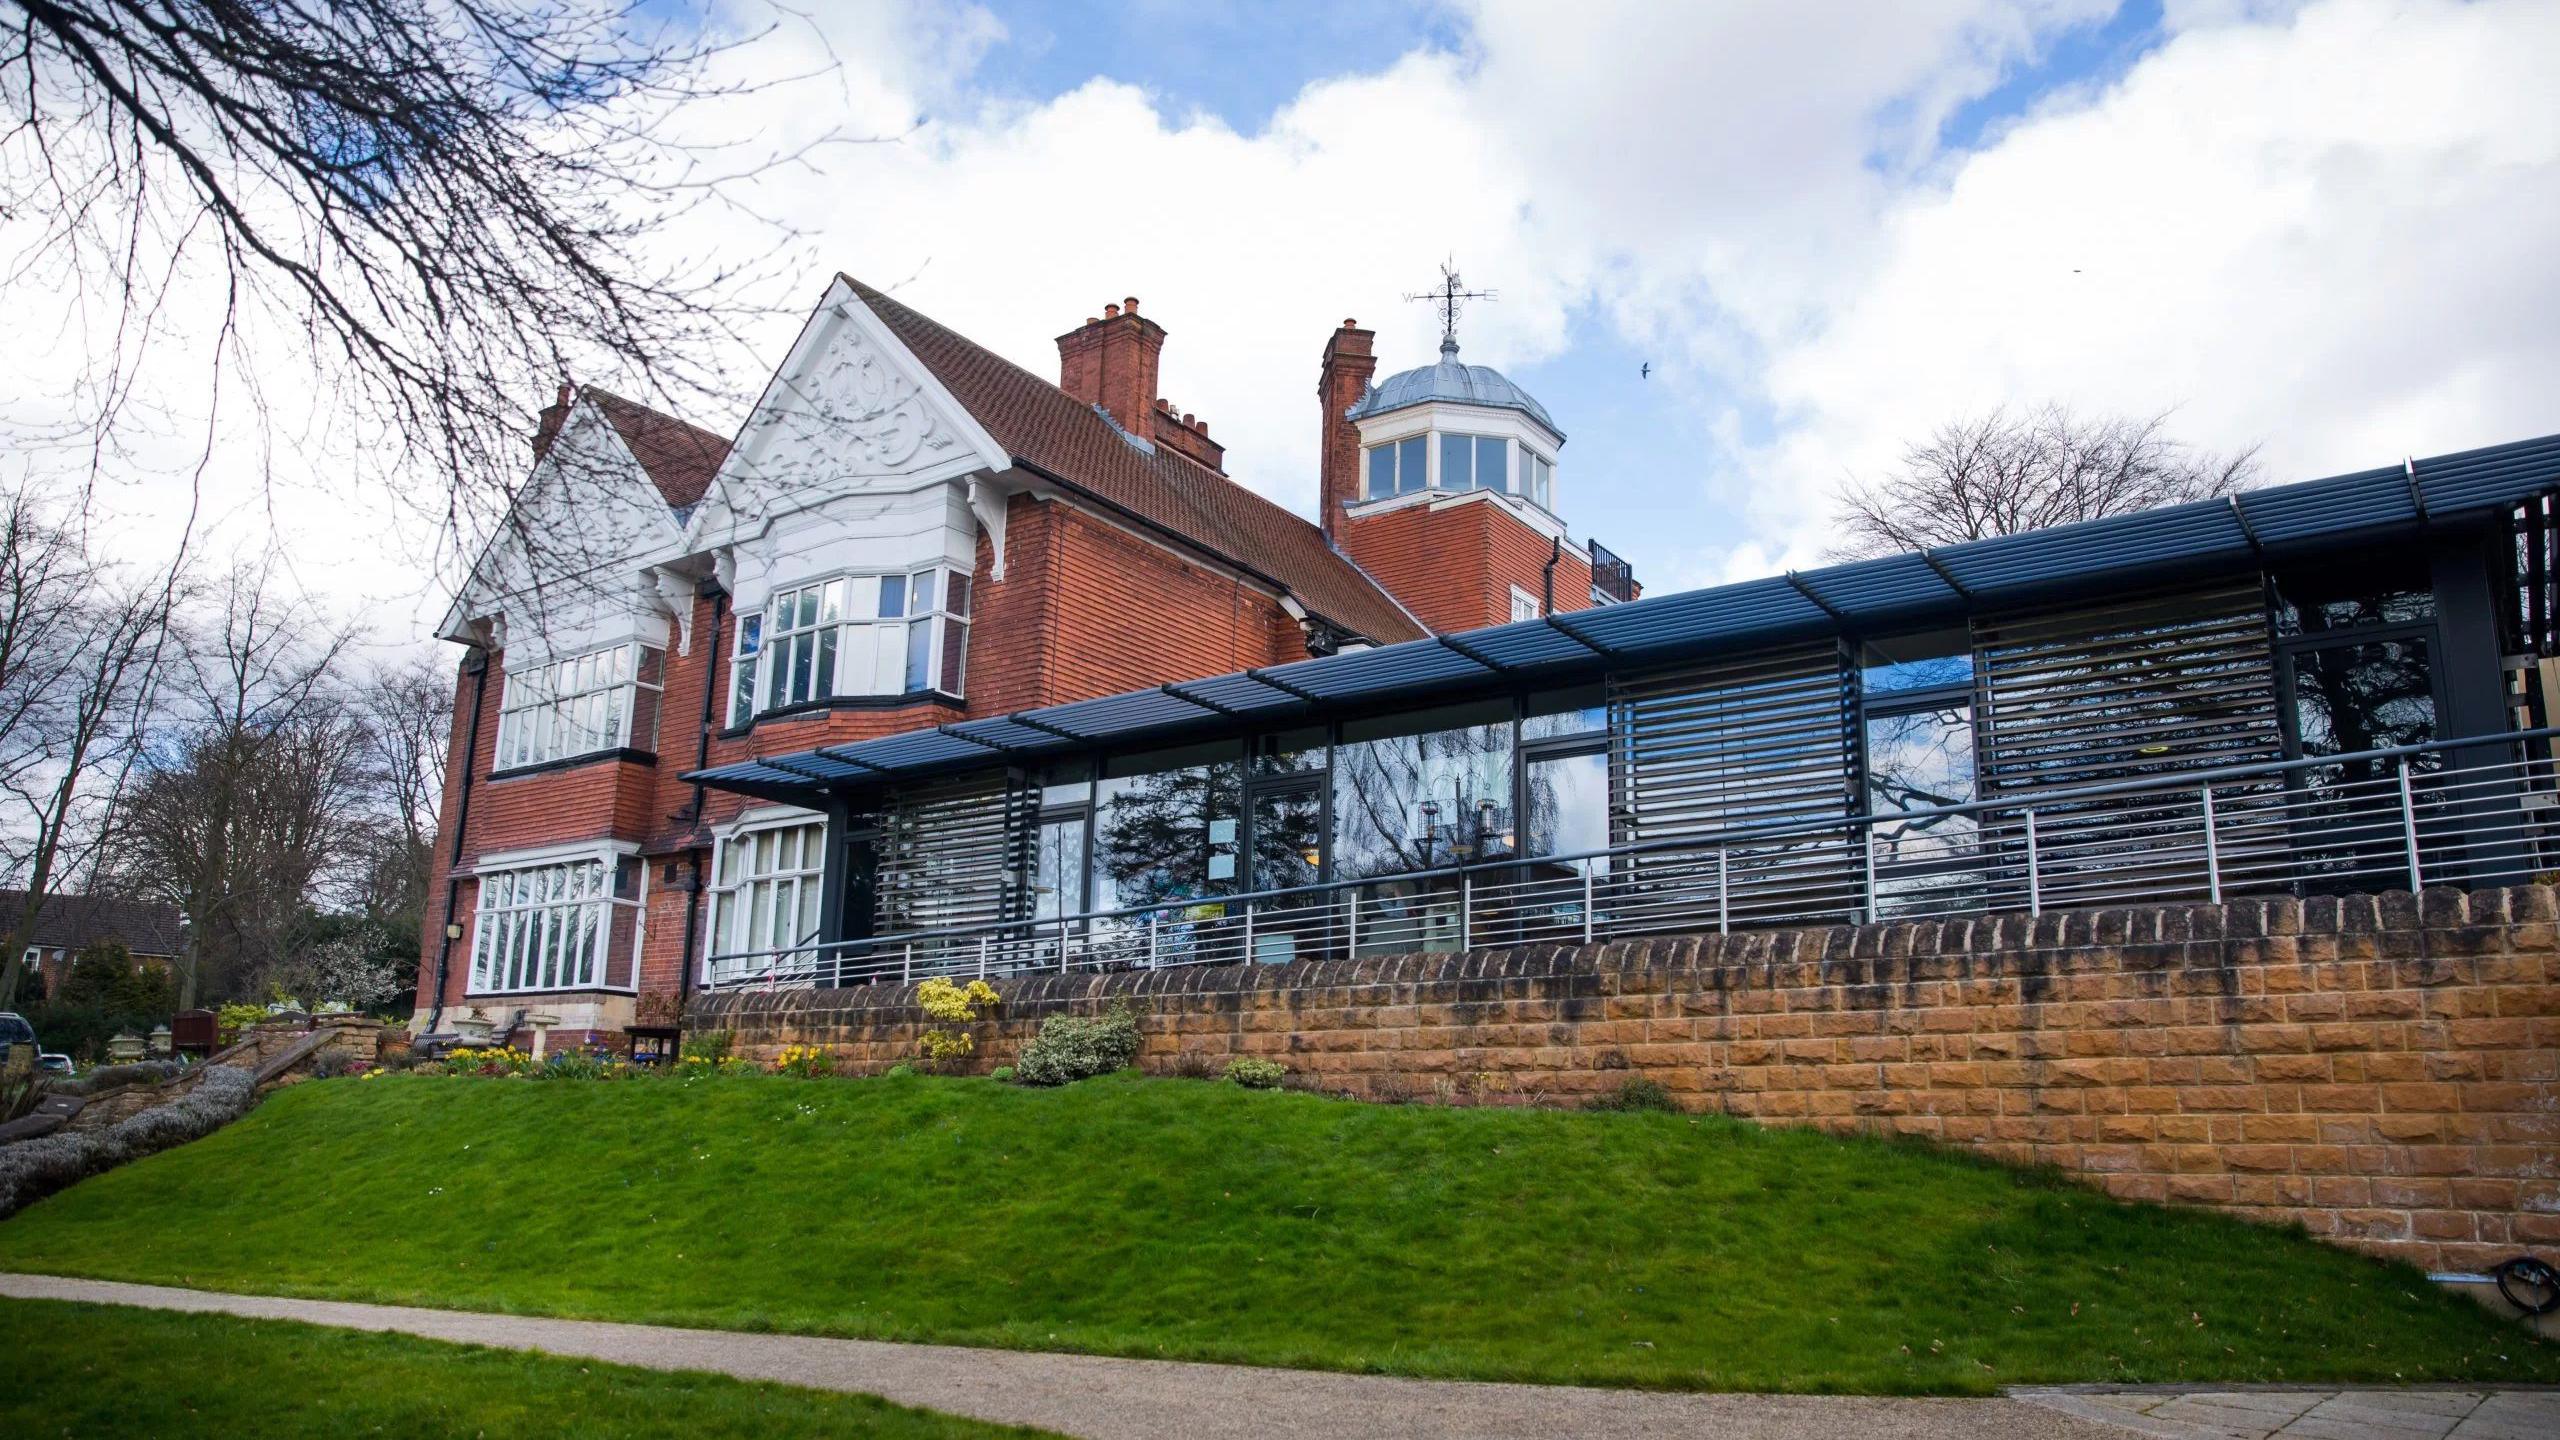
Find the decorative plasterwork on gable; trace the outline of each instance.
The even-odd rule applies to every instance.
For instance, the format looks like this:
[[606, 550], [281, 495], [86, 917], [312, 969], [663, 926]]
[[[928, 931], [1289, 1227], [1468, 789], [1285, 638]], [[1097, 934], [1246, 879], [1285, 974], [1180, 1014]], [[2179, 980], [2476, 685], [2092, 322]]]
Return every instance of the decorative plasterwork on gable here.
[[548, 634], [567, 644], [616, 614], [653, 608], [633, 590], [632, 562], [669, 551], [682, 537], [675, 515], [611, 421], [589, 399], [581, 398], [544, 454], [535, 464], [496, 536], [484, 548], [438, 630], [443, 638], [477, 644], [512, 627], [519, 640]]
[[687, 530], [686, 549], [696, 551], [748, 541], [787, 515], [818, 508], [842, 496], [908, 491], [982, 472], [1010, 469], [1010, 457], [841, 280], [829, 290], [767, 387]]

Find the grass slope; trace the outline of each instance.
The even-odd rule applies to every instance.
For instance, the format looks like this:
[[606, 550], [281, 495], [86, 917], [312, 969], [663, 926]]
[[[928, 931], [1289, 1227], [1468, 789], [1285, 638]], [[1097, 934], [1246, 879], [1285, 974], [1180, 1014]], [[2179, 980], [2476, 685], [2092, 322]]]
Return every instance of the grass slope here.
[[876, 1399], [689, 1372], [665, 1372], [292, 1323], [42, 1301], [0, 1301], [0, 1353], [8, 1357], [8, 1383], [0, 1386], [0, 1434], [17, 1436], [254, 1435], [267, 1440], [338, 1440], [347, 1435], [386, 1433], [403, 1436], [547, 1434], [590, 1440], [769, 1440], [775, 1436], [886, 1440], [995, 1440], [1039, 1433], [901, 1408]]
[[2215, 1215], [2132, 1205], [1926, 1148], [1676, 1115], [1382, 1107], [1192, 1082], [1114, 1078], [1043, 1092], [972, 1080], [799, 1081], [759, 1076], [655, 1084], [384, 1079], [295, 1086], [225, 1132], [79, 1185], [0, 1225], [0, 1266], [217, 1288], [523, 1312], [1443, 1376], [1676, 1387], [1967, 1393], [2015, 1382], [2560, 1379], [2560, 1351], [2397, 1268]]

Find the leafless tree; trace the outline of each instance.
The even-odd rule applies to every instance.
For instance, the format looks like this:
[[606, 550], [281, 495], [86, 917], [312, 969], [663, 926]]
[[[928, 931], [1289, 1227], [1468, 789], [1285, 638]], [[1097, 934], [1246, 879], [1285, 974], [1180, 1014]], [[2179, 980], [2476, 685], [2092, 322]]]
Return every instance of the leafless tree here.
[[225, 992], [246, 977], [293, 954], [310, 938], [318, 910], [345, 886], [369, 836], [370, 738], [360, 713], [338, 683], [355, 636], [329, 621], [315, 603], [289, 593], [273, 560], [236, 569], [222, 584], [208, 613], [187, 625], [185, 662], [140, 769], [117, 811], [111, 859], [123, 887], [175, 904], [188, 920], [192, 953], [182, 971], [182, 1004]]
[[431, 857], [455, 709], [454, 673], [435, 659], [418, 655], [381, 669], [359, 681], [354, 698], [363, 734], [371, 798], [370, 835], [360, 883], [360, 907], [371, 923], [415, 949], [416, 929], [423, 921]]
[[[702, 138], [701, 102], [795, 80], [735, 82], [730, 56], [765, 36], [724, 32], [727, 7], [612, 0], [0, 0], [0, 167], [0, 209], [17, 251], [0, 259], [0, 297], [75, 313], [91, 348], [73, 404], [96, 466], [123, 433], [142, 358], [170, 329], [205, 326], [206, 411], [244, 388], [262, 414], [272, 386], [306, 379], [314, 400], [306, 424], [351, 438], [366, 466], [439, 505], [453, 535], [504, 515], [536, 407], [562, 375], [606, 375], [682, 413], [729, 393], [717, 365], [760, 275], [783, 271], [792, 238], [743, 208], [737, 184], [809, 158], [811, 146], [780, 153], [761, 137]], [[722, 256], [675, 255], [654, 236], [704, 206], [724, 222]]]
[[2197, 451], [2167, 435], [2168, 413], [2139, 418], [2090, 418], [2052, 403], [2028, 412], [1996, 409], [1978, 417], [1950, 422], [1907, 450], [1898, 470], [1876, 482], [1852, 483], [1833, 517], [1840, 537], [1834, 558], [1857, 559], [1985, 538], [2231, 494], [2257, 482], [2256, 448], [2224, 456]]
[[[70, 877], [95, 871], [111, 811], [143, 743], [167, 644], [169, 617], [183, 590], [177, 573], [139, 579], [97, 560], [76, 517], [23, 486], [0, 498], [0, 859], [25, 893], [24, 903], [0, 919], [7, 928], [0, 954], [20, 954], [47, 900]], [[0, 964], [0, 1007], [14, 1000], [21, 966]]]

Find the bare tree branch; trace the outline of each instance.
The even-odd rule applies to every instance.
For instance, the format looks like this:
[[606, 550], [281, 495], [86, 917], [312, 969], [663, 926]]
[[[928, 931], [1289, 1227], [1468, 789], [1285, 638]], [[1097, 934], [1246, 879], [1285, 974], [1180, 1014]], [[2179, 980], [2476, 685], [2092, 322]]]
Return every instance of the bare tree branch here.
[[1950, 422], [1906, 451], [1899, 469], [1879, 481], [1851, 483], [1833, 516], [1841, 537], [1833, 558], [1858, 559], [1968, 541], [2227, 495], [2258, 482], [2255, 447], [2225, 457], [2196, 451], [2168, 436], [2166, 412], [2143, 418], [2089, 418], [2052, 404], [2021, 414], [1999, 408], [1978, 417]]
[[[533, 408], [565, 374], [599, 374], [676, 412], [733, 409], [720, 362], [757, 307], [738, 298], [787, 265], [788, 236], [731, 203], [736, 183], [804, 160], [834, 135], [783, 152], [758, 136], [735, 144], [688, 139], [677, 122], [702, 103], [794, 81], [724, 81], [725, 59], [770, 32], [722, 38], [719, 11], [628, 0], [0, 0], [0, 78], [0, 217], [34, 238], [0, 264], [0, 294], [70, 300], [72, 314], [107, 316], [75, 387], [94, 474], [131, 427], [138, 372], [181, 299], [227, 294], [223, 334], [234, 384], [258, 391], [262, 375], [291, 370], [310, 379], [317, 423], [352, 437], [363, 467], [438, 513], [452, 541], [503, 520]], [[652, 238], [709, 205], [741, 221], [724, 258], [667, 256]], [[257, 353], [281, 339], [290, 356]]]

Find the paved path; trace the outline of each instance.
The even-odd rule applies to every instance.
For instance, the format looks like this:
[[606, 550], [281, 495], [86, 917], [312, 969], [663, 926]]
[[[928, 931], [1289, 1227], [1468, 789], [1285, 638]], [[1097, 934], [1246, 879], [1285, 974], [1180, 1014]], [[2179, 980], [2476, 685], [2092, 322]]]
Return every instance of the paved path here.
[[1572, 1387], [1430, 1381], [1218, 1365], [702, 1330], [230, 1294], [154, 1286], [0, 1273], [0, 1297], [74, 1300], [291, 1320], [582, 1357], [656, 1369], [683, 1369], [881, 1396], [898, 1403], [1102, 1440], [1289, 1440], [1320, 1437], [1643, 1440], [1714, 1436], [1718, 1440], [2128, 1440], [2127, 1428], [2171, 1440], [2281, 1435], [2309, 1440], [2551, 1440], [2560, 1392], [2241, 1392], [2235, 1395], [2060, 1389], [1982, 1400], [1657, 1393]]
[[2075, 1387], [2017, 1390], [2017, 1397], [2076, 1417], [2109, 1421], [2163, 1440], [2508, 1440], [2552, 1440], [2560, 1435], [2560, 1389], [2489, 1391], [2430, 1386], [2400, 1389], [2308, 1390], [2258, 1387], [2242, 1390], [2208, 1392], [2149, 1387], [2118, 1389]]

